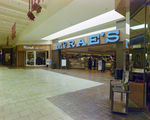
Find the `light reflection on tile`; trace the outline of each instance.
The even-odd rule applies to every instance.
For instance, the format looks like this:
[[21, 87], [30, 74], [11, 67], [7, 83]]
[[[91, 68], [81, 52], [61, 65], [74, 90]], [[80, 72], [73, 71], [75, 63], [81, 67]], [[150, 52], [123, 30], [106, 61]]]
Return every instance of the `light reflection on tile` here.
[[41, 118], [46, 119], [48, 115], [52, 115], [50, 116], [55, 119], [71, 118], [53, 104], [46, 99], [46, 98], [63, 94], [67, 93], [84, 89], [95, 86], [102, 85], [102, 83], [92, 81], [70, 76], [57, 73], [40, 69], [10, 69], [6, 67], [2, 66], [1, 65], [0, 74], [0, 85], [2, 85], [2, 87], [0, 87], [0, 97], [1, 95], [0, 104], [0, 117], [8, 119], [12, 116], [16, 115], [16, 118], [14, 116], [14, 119], [24, 119]]

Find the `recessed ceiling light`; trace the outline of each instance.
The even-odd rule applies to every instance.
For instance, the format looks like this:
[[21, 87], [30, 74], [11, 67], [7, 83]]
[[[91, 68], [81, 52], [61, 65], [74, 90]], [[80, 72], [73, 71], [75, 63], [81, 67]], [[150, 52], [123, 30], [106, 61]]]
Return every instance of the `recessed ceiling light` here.
[[5, 15], [4, 18], [7, 18]]
[[10, 2], [12, 2], [12, 0], [7, 0]]
[[5, 10], [8, 12], [9, 12], [9, 10]]

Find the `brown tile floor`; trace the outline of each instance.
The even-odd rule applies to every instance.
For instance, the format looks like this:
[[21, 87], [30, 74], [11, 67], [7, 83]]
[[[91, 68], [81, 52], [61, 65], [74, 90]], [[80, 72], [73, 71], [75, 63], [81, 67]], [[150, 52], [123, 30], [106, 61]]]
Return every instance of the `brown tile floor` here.
[[69, 70], [55, 69], [46, 69], [52, 71], [68, 75], [86, 79], [88, 80], [100, 82], [105, 84], [100, 86], [99, 86], [82, 90], [53, 97], [47, 99], [49, 100], [65, 112], [71, 117], [76, 120], [150, 120], [150, 119], [145, 113], [141, 112], [129, 112], [129, 115], [112, 113], [110, 109], [109, 94], [109, 87], [110, 79], [112, 79], [114, 78], [110, 76], [109, 71], [106, 70], [106, 72], [99, 72], [92, 70], [81, 70], [73, 69]]

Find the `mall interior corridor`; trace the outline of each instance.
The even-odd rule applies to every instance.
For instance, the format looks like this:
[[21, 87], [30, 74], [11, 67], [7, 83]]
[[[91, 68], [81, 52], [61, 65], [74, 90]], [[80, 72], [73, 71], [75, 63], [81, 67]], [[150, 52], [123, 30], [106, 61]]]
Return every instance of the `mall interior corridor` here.
[[[108, 74], [89, 72], [84, 72], [76, 70], [72, 70], [52, 69], [44, 67], [45, 68], [38, 68], [16, 67], [12, 67], [0, 66], [0, 120], [135, 120], [133, 119], [140, 120], [148, 120], [150, 119], [145, 113], [141, 112], [129, 112], [127, 115], [125, 114], [112, 113], [110, 108], [109, 93], [109, 86], [110, 80], [114, 78]], [[114, 97], [118, 97], [117, 95]]]

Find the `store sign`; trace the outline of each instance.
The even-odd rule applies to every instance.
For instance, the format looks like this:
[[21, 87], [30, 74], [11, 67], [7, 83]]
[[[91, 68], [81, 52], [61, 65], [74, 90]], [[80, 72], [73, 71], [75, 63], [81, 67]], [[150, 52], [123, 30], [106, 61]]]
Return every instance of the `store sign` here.
[[50, 63], [50, 59], [46, 59], [46, 65], [49, 65]]
[[29, 46], [25, 46], [24, 44], [23, 48], [26, 49], [46, 49], [43, 47], [39, 47]]
[[[68, 48], [75, 47], [86, 46], [87, 45], [81, 37], [79, 41], [76, 45], [74, 41], [75, 40], [70, 40], [66, 42], [60, 42], [60, 44], [56, 43], [57, 46], [56, 49]], [[115, 30], [117, 31], [111, 31], [106, 34], [107, 38], [106, 39], [106, 43], [108, 43], [111, 42], [109, 43], [116, 42], [120, 39], [119, 34], [120, 33], [119, 30]], [[93, 45], [100, 44], [100, 40], [99, 37], [100, 39], [100, 34], [95, 35], [89, 36], [88, 36], [90, 40], [90, 44], [89, 42], [88, 45]], [[104, 31], [103, 33], [102, 31], [101, 36], [104, 37], [105, 35]]]
[[102, 60], [98, 60], [98, 69], [99, 71], [102, 70]]
[[62, 59], [61, 64], [62, 67], [66, 66], [66, 59]]
[[[144, 41], [145, 35], [143, 34], [141, 34], [134, 37], [131, 37], [130, 40], [130, 45], [141, 44], [139, 43], [144, 43]], [[147, 44], [147, 39], [149, 39], [147, 34], [146, 37], [146, 42]]]
[[141, 48], [141, 44], [137, 44], [139, 45], [133, 45], [133, 48]]

